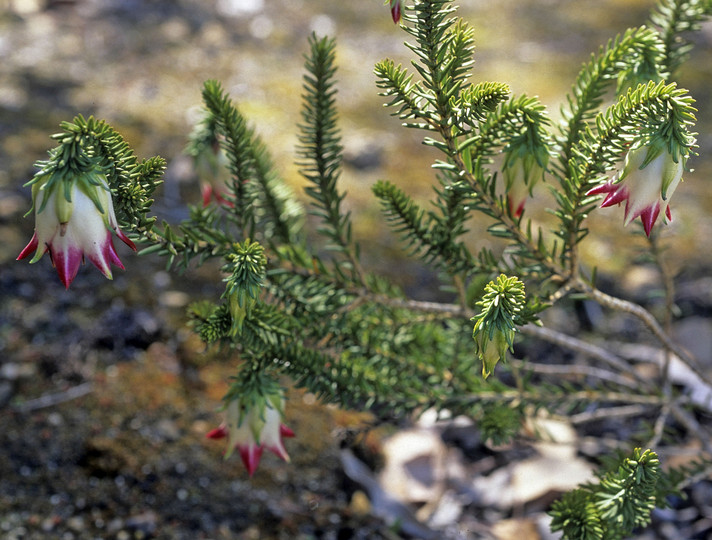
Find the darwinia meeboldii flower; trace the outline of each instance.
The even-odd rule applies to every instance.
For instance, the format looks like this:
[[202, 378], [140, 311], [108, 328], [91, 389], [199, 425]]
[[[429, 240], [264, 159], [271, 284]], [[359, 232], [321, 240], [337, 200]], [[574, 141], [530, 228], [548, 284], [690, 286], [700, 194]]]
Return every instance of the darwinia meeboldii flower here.
[[266, 448], [285, 461], [289, 462], [289, 457], [283, 444], [282, 437], [294, 437], [294, 432], [282, 423], [282, 411], [284, 400], [280, 397], [274, 396], [277, 402], [273, 403], [268, 400], [261, 406], [257, 406], [245, 409], [240, 399], [231, 400], [226, 407], [226, 422], [208, 433], [206, 437], [216, 439], [228, 437], [228, 447], [224, 453], [227, 460], [237, 448], [249, 476], [252, 476], [259, 464], [263, 450]]
[[625, 226], [640, 216], [646, 235], [649, 236], [653, 226], [661, 213], [669, 222], [672, 218], [669, 206], [669, 201], [677, 186], [681, 180], [684, 166], [684, 158], [680, 156], [676, 162], [673, 157], [662, 145], [651, 144], [630, 150], [626, 157], [624, 167], [618, 178], [589, 191], [587, 195], [607, 194], [600, 207], [607, 207], [625, 202]]
[[50, 173], [39, 178], [32, 184], [33, 205], [35, 216], [35, 230], [31, 240], [18, 256], [18, 261], [34, 253], [30, 263], [37, 262], [48, 252], [62, 282], [68, 288], [78, 271], [80, 265], [86, 256], [107, 278], [112, 279], [111, 264], [124, 268], [113, 245], [112, 230], [126, 244], [134, 250], [136, 245], [118, 228], [111, 197], [105, 175], [89, 173], [72, 177], [54, 178]]

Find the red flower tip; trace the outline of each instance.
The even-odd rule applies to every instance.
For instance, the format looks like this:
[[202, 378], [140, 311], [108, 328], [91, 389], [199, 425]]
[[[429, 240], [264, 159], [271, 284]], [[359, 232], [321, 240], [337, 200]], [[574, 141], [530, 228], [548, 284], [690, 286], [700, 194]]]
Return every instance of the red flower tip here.
[[206, 438], [215, 439], [219, 439], [227, 437], [228, 433], [228, 428], [224, 425], [222, 425], [210, 431], [206, 434]]
[[280, 436], [290, 438], [295, 437], [295, 434], [293, 430], [284, 424], [280, 424]]
[[113, 229], [117, 236], [129, 247], [134, 251], [138, 251], [133, 241], [130, 240], [118, 227], [114, 227]]
[[244, 465], [250, 477], [252, 477], [259, 465], [263, 449], [262, 446], [259, 446], [252, 444], [239, 447], [239, 451]]
[[401, 16], [401, 9], [400, 0], [394, 0], [396, 1], [391, 0], [391, 13], [394, 24], [398, 24], [400, 20]]
[[586, 192], [587, 196], [595, 195], [599, 195], [605, 193], [609, 193], [615, 189], [611, 182], [601, 184], [593, 188]]
[[602, 208], [611, 206], [622, 203], [623, 201], [627, 201], [629, 198], [629, 193], [625, 188], [621, 188], [610, 192], [601, 204]]
[[77, 274], [80, 266], [83, 261], [83, 253], [80, 249], [72, 248], [68, 248], [64, 250], [55, 252], [50, 251], [51, 261], [56, 268], [60, 279], [67, 290]]
[[38, 239], [36, 231], [35, 231], [30, 241], [27, 245], [21, 252], [18, 256], [16, 260], [20, 260], [25, 258], [35, 252], [38, 246]]
[[510, 212], [515, 218], [519, 218], [523, 214], [525, 206], [526, 199], [523, 199], [515, 209], [513, 200], [511, 196], [507, 194], [507, 199]]
[[656, 205], [647, 207], [641, 212], [640, 216], [644, 229], [646, 236], [650, 237], [650, 232], [658, 217], [660, 212], [660, 208], [659, 204], [654, 204]]

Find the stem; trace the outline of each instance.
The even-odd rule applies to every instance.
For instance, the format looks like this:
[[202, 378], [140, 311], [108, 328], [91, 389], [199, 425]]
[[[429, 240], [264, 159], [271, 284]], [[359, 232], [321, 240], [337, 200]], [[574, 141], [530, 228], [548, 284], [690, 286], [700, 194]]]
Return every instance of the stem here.
[[93, 388], [92, 382], [85, 382], [80, 384], [59, 392], [47, 394], [37, 398], [29, 400], [14, 406], [13, 409], [19, 412], [26, 413], [38, 410], [43, 408], [54, 407], [62, 403], [72, 400], [78, 399], [92, 392]]
[[636, 373], [627, 363], [617, 356], [607, 350], [574, 337], [548, 328], [536, 326], [537, 325], [529, 324], [518, 328], [521, 333], [538, 338], [566, 349], [600, 361], [634, 378], [640, 384], [647, 386], [650, 385]]
[[603, 369], [587, 365], [565, 364], [542, 364], [514, 359], [512, 359], [507, 362], [512, 365], [533, 373], [550, 375], [587, 377], [599, 379], [603, 381], [611, 382], [617, 385], [636, 390], [640, 389], [640, 384], [636, 381], [632, 381], [616, 373]]
[[[665, 403], [660, 396], [589, 390], [568, 393], [562, 398], [561, 402], [574, 402], [581, 401], [589, 403], [593, 401], [600, 402], [616, 402], [654, 406], [661, 406]], [[453, 396], [449, 401], [457, 403], [461, 402], [502, 401], [512, 401], [519, 402], [523, 400], [536, 403], [545, 400], [550, 402], [557, 397], [548, 392], [543, 394], [532, 391], [521, 392], [517, 390], [482, 392], [473, 395]]]
[[712, 443], [710, 443], [710, 436], [699, 423], [690, 412], [675, 404], [671, 405], [671, 413], [682, 425], [686, 427], [689, 433], [695, 434], [702, 444], [705, 451], [712, 454]]
[[[674, 300], [674, 282], [672, 274], [664, 258], [659, 242], [659, 238], [658, 234], [654, 233], [648, 237], [651, 252], [658, 267], [663, 284], [665, 297], [665, 307], [663, 324], [665, 332], [668, 336], [672, 335], [672, 316]], [[664, 351], [663, 363], [660, 367], [660, 381], [663, 394], [670, 400], [672, 396], [672, 386], [669, 378], [669, 374], [671, 359], [671, 353], [670, 349], [666, 347]], [[662, 439], [664, 429], [671, 412], [672, 405], [670, 404], [663, 407], [660, 412], [654, 426], [654, 434], [648, 446], [653, 447]]]
[[[665, 308], [663, 326], [665, 331], [668, 336], [672, 335], [672, 317], [674, 302], [674, 282], [672, 274], [663, 256], [659, 243], [659, 238], [657, 234], [652, 234], [649, 238], [650, 249], [660, 272], [664, 289]], [[670, 391], [668, 378], [669, 374], [669, 368], [671, 359], [670, 350], [666, 347], [664, 360], [660, 374], [662, 387], [667, 391]]]
[[646, 447], [652, 448], [658, 445], [662, 439], [665, 426], [672, 410], [672, 404], [666, 403], [662, 408], [654, 424], [653, 435], [646, 445]]

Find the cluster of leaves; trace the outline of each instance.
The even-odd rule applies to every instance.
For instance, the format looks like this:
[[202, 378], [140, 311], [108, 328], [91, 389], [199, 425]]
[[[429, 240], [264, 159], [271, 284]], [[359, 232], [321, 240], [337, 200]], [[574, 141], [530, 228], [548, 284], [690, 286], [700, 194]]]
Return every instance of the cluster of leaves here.
[[[37, 162], [39, 170], [29, 185], [46, 176], [50, 176], [46, 189], [50, 188], [52, 182], [62, 182], [68, 190], [71, 184], [62, 180], [66, 177], [91, 179], [96, 175], [105, 176], [113, 195], [116, 214], [120, 227], [133, 232], [132, 236], [137, 239], [140, 234], [150, 231], [156, 219], [148, 215], [153, 201], [152, 196], [155, 190], [160, 184], [166, 161], [158, 156], [139, 161], [128, 144], [121, 135], [104, 121], [79, 115], [70, 122], [63, 122], [60, 126], [63, 131], [51, 136], [59, 145], [51, 150], [48, 160]], [[100, 181], [94, 181], [95, 185], [101, 185]]]
[[513, 350], [516, 327], [529, 323], [538, 323], [536, 314], [544, 309], [544, 305], [527, 305], [524, 284], [516, 277], [507, 277], [502, 273], [495, 282], [491, 282], [485, 287], [482, 299], [476, 305], [481, 308], [479, 313], [473, 318], [474, 324], [473, 335], [478, 355], [483, 364], [483, 375], [486, 379], [494, 370], [497, 363], [505, 358], [507, 350]]
[[658, 482], [661, 477], [660, 465], [657, 455], [650, 450], [643, 451], [639, 448], [634, 450], [632, 456], [620, 458], [617, 468], [599, 475], [599, 482], [587, 484], [564, 495], [564, 497], [554, 503], [550, 512], [553, 517], [551, 527], [553, 531], [562, 531], [564, 539], [618, 540], [630, 535], [636, 529], [649, 524], [651, 511], [656, 507], [658, 491]]

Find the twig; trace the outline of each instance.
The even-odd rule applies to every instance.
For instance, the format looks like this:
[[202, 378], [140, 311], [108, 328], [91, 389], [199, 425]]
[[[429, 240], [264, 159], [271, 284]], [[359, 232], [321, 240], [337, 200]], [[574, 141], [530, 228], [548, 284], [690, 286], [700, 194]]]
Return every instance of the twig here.
[[676, 404], [671, 404], [671, 414], [681, 423], [687, 428], [688, 432], [697, 436], [707, 453], [712, 453], [712, 443], [710, 443], [710, 438], [708, 433], [706, 433], [694, 417], [687, 411], [683, 409]]
[[567, 418], [574, 425], [586, 423], [608, 418], [618, 417], [637, 416], [645, 413], [652, 404], [644, 405], [638, 404], [636, 405], [628, 405], [617, 407], [609, 407], [599, 408], [595, 410], [572, 415]]
[[530, 391], [521, 392], [517, 390], [499, 392], [480, 392], [470, 395], [454, 396], [447, 401], [455, 403], [464, 402], [500, 401], [509, 402], [524, 400], [536, 403], [545, 399], [549, 401], [574, 402], [584, 401], [589, 402], [595, 401], [599, 402], [636, 404], [654, 406], [662, 406], [664, 402], [663, 398], [659, 396], [617, 392], [586, 390], [568, 393], [559, 397], [550, 393], [545, 396], [541, 393]]
[[93, 386], [92, 382], [86, 382], [75, 386], [71, 387], [66, 390], [59, 392], [44, 395], [38, 398], [32, 399], [19, 404], [12, 407], [15, 411], [24, 413], [55, 406], [62, 403], [83, 397], [93, 390]]
[[613, 372], [587, 365], [565, 364], [542, 364], [514, 359], [507, 362], [511, 365], [515, 365], [522, 370], [540, 374], [557, 375], [565, 376], [572, 375], [596, 378], [605, 381], [636, 390], [640, 388], [639, 382], [633, 382]]
[[642, 321], [645, 325], [667, 349], [676, 355], [703, 381], [712, 386], [712, 382], [702, 370], [696, 360], [685, 350], [674, 342], [664, 330], [651, 313], [641, 306], [632, 302], [611, 296], [580, 280], [576, 284], [577, 289], [599, 303], [614, 310], [621, 311], [633, 315]]
[[[654, 234], [649, 237], [651, 252], [659, 269], [663, 285], [665, 296], [665, 315], [663, 323], [665, 332], [668, 336], [672, 335], [672, 317], [674, 305], [675, 286], [673, 277], [664, 258], [658, 242], [659, 238], [657, 234]], [[661, 367], [661, 382], [664, 389], [669, 392], [670, 386], [668, 378], [671, 359], [671, 350], [666, 347], [664, 361]]]
[[665, 426], [670, 415], [672, 407], [671, 403], [666, 403], [662, 407], [654, 425], [653, 435], [646, 445], [649, 448], [653, 448], [657, 446], [662, 439]]
[[475, 316], [474, 310], [463, 307], [457, 304], [451, 304], [413, 300], [409, 299], [393, 298], [380, 295], [372, 298], [373, 301], [393, 307], [403, 308], [418, 311], [438, 313], [454, 317], [471, 318]]
[[574, 337], [548, 328], [538, 326], [530, 324], [517, 328], [524, 334], [541, 339], [590, 358], [596, 359], [616, 369], [633, 377], [638, 383], [648, 385], [629, 365], [617, 356], [607, 350]]
[[690, 476], [686, 478], [679, 484], [676, 487], [680, 490], [684, 489], [697, 483], [703, 480], [708, 480], [712, 472], [712, 465], [708, 465], [705, 469], [701, 471], [697, 474]]

